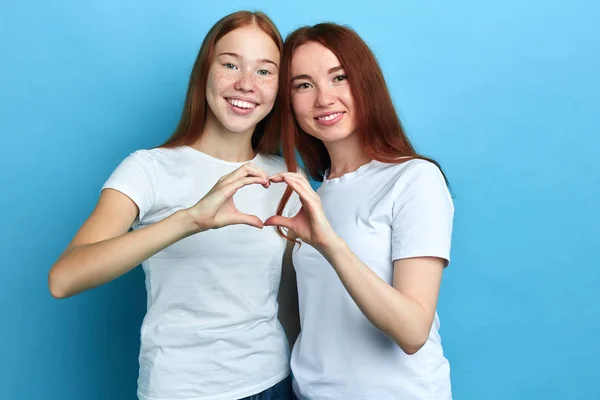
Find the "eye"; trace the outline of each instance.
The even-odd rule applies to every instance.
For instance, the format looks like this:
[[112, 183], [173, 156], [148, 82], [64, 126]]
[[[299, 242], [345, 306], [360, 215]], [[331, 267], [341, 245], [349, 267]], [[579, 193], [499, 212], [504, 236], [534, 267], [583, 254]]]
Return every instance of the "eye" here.
[[230, 63], [224, 63], [225, 68], [230, 69], [237, 69], [237, 68], [234, 64]]
[[305, 82], [298, 84], [294, 87], [297, 89], [307, 89], [311, 87], [311, 85], [309, 83]]
[[258, 74], [261, 75], [266, 76], [270, 74], [271, 74], [271, 72], [265, 69], [262, 69], [258, 71]]
[[334, 82], [340, 82], [348, 79], [348, 76], [346, 75], [339, 75], [334, 78]]

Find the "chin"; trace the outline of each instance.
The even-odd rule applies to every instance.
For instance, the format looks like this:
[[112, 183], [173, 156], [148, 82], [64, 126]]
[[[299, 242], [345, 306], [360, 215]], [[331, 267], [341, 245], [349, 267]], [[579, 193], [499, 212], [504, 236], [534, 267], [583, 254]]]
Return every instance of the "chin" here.
[[332, 143], [341, 142], [351, 137], [352, 135], [351, 133], [343, 132], [338, 133], [332, 132], [328, 132], [324, 134], [313, 135], [325, 143]]
[[257, 124], [246, 124], [242, 125], [225, 125], [225, 127], [228, 131], [241, 134], [245, 133], [249, 131], [253, 131], [255, 128]]

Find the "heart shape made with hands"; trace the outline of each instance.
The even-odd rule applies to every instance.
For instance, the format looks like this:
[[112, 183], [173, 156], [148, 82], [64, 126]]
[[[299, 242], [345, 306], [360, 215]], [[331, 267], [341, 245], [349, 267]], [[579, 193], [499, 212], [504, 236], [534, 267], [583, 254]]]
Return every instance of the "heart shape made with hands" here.
[[[246, 185], [254, 185], [259, 184], [268, 190], [272, 184], [277, 184], [284, 183], [301, 198], [305, 195], [312, 193], [317, 199], [318, 197], [304, 176], [297, 173], [285, 172], [270, 176], [266, 180], [248, 182]], [[273, 215], [261, 222], [263, 226], [259, 227], [261, 228], [264, 226], [279, 226], [290, 229], [292, 227], [290, 223], [295, 216], [287, 217]], [[257, 218], [256, 216], [243, 213], [248, 217]], [[251, 225], [258, 228], [259, 226]]]
[[[295, 192], [294, 184], [290, 185], [289, 180], [292, 179], [288, 176], [288, 182], [286, 182], [286, 177], [281, 173], [268, 177], [268, 182], [265, 184], [261, 184], [264, 188], [268, 190], [272, 184], [285, 184]], [[268, 221], [273, 222], [278, 220], [278, 218], [286, 218], [276, 215], [272, 215], [263, 221], [262, 220], [263, 224]], [[272, 224], [276, 226], [278, 224]], [[291, 219], [290, 217], [286, 219]], [[288, 198], [288, 202], [290, 201]]]
[[301, 204], [299, 210], [294, 216], [286, 217], [275, 215], [270, 217], [263, 222], [263, 226], [276, 226], [285, 228], [294, 232], [294, 234], [302, 239], [310, 242], [316, 236], [320, 236], [316, 231], [329, 231], [325, 215], [318, 195], [313, 189], [305, 176], [299, 173], [287, 172], [283, 172], [270, 177], [268, 182], [275, 183], [285, 183], [299, 198]]
[[235, 190], [231, 190], [235, 187], [239, 188], [250, 185], [259, 184], [268, 189], [272, 183], [285, 183], [299, 198], [301, 205], [297, 213], [291, 217], [286, 217], [278, 215], [274, 215], [263, 221], [256, 216], [242, 213], [238, 209], [232, 210], [233, 204], [231, 197], [227, 200], [229, 204], [229, 212], [233, 211], [234, 215], [230, 222], [234, 224], [247, 224], [261, 229], [266, 226], [271, 226], [284, 228], [295, 237], [306, 243], [316, 246], [321, 247], [335, 239], [336, 235], [328, 221], [322, 206], [320, 198], [303, 174], [291, 172], [284, 172], [266, 177], [264, 172], [250, 171], [255, 173], [238, 176], [236, 182], [228, 178], [224, 182], [229, 188], [232, 195]]

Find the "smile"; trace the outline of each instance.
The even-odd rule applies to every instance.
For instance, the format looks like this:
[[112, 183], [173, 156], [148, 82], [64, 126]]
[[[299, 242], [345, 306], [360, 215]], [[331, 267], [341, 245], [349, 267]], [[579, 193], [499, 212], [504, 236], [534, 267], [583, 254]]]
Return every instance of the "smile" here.
[[252, 109], [256, 107], [258, 105], [255, 103], [243, 100], [228, 98], [226, 98], [227, 102], [236, 107], [244, 109]]
[[337, 112], [331, 114], [315, 118], [316, 119], [319, 121], [331, 121], [344, 113], [340, 112]]

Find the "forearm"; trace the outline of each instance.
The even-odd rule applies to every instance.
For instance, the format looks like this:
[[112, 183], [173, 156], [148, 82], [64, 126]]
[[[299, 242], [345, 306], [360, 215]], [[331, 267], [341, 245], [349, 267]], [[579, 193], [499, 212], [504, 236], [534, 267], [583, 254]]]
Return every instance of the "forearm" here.
[[419, 303], [404, 295], [382, 279], [360, 260], [349, 248], [343, 240], [339, 239], [321, 252], [333, 267], [346, 289], [362, 312], [373, 325], [386, 334], [393, 340], [408, 354], [413, 354], [421, 348], [427, 339], [431, 326], [431, 322], [427, 312]]
[[174, 243], [196, 232], [194, 225], [186, 215], [184, 211], [179, 211], [164, 220], [138, 230], [126, 233], [120, 236], [94, 243], [75, 246], [67, 250], [59, 259], [51, 269], [49, 277], [50, 290], [53, 296], [59, 298], [68, 297], [101, 285], [117, 278], [129, 271], [153, 255]]

